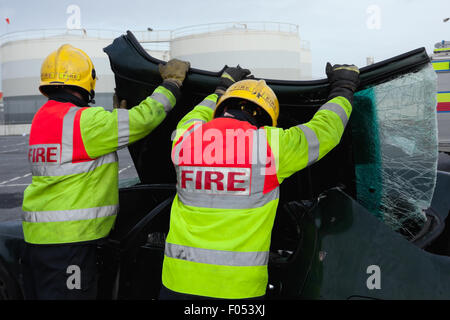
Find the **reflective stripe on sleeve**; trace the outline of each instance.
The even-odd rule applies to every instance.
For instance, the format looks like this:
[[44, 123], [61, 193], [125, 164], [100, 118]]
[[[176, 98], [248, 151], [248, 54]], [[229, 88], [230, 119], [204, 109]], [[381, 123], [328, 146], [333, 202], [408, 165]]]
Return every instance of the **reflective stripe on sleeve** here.
[[314, 163], [318, 160], [319, 156], [319, 151], [320, 143], [314, 131], [310, 128], [304, 125], [298, 125], [297, 127], [303, 132], [308, 144], [308, 161], [307, 166], [308, 166]]
[[167, 97], [162, 93], [158, 92], [154, 92], [150, 97], [151, 98], [162, 104], [166, 113], [170, 111], [174, 106], [171, 103], [168, 97]]
[[343, 107], [336, 103], [329, 103], [331, 102], [327, 103], [320, 108], [319, 111], [323, 110], [327, 110], [331, 111], [335, 113], [341, 118], [344, 129], [346, 126], [348, 121], [348, 117]]
[[83, 209], [66, 210], [56, 211], [44, 211], [28, 212], [24, 212], [23, 220], [27, 222], [33, 223], [48, 222], [58, 222], [75, 221], [93, 219], [105, 217], [117, 214], [119, 206], [117, 205], [107, 206]]
[[129, 114], [128, 110], [124, 109], [116, 109], [117, 110], [118, 124], [118, 148], [123, 147], [128, 145], [129, 141]]
[[197, 122], [206, 123], [206, 121], [201, 119], [191, 119], [187, 121], [182, 125], [190, 124], [189, 123], [193, 122]]
[[213, 110], [213, 112], [216, 108], [216, 102], [212, 100], [206, 99], [205, 99], [198, 105], [200, 106], [204, 106], [209, 108]]
[[207, 249], [197, 248], [179, 245], [166, 242], [165, 249], [165, 255], [171, 258], [183, 260], [200, 263], [228, 266], [264, 266], [268, 264], [269, 256], [269, 251], [251, 252], [239, 252]]

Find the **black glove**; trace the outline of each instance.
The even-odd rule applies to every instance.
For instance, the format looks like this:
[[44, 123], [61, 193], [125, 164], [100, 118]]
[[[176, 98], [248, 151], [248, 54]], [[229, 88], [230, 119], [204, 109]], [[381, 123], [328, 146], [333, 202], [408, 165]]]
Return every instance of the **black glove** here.
[[216, 94], [221, 95], [234, 83], [248, 77], [251, 73], [251, 71], [247, 69], [242, 69], [239, 65], [236, 67], [231, 67], [225, 66], [225, 69], [221, 76], [220, 82], [215, 91]]
[[326, 73], [330, 83], [331, 87], [330, 93], [328, 97], [328, 101], [337, 96], [342, 96], [348, 99], [352, 104], [353, 100], [353, 95], [358, 87], [360, 82], [359, 77], [359, 70], [357, 66], [353, 65], [335, 65], [333, 66], [328, 62], [326, 68]]

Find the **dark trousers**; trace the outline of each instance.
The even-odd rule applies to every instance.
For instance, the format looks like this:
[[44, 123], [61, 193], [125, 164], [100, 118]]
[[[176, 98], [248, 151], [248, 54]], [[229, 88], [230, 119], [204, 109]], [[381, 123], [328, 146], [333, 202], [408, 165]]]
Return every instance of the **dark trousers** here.
[[27, 244], [23, 260], [24, 272], [25, 299], [34, 300], [91, 300], [96, 298], [97, 294], [97, 284], [96, 243], [90, 243], [88, 244], [50, 245], [35, 245]]
[[[223, 300], [225, 299], [216, 298], [201, 296], [186, 294], [173, 291], [162, 285], [160, 292], [159, 299], [160, 300]], [[260, 296], [262, 297], [247, 298], [241, 300], [264, 300], [265, 296]]]

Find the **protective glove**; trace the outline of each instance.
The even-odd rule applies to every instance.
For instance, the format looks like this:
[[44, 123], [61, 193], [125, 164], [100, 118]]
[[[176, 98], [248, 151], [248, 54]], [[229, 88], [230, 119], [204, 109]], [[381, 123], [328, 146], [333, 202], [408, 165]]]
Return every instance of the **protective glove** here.
[[116, 109], [127, 109], [127, 101], [125, 100], [121, 100], [119, 104], [119, 101], [118, 97], [114, 92], [113, 99], [113, 108]]
[[352, 104], [353, 100], [353, 94], [357, 89], [360, 83], [359, 76], [360, 73], [358, 67], [354, 65], [335, 65], [333, 66], [328, 62], [326, 68], [326, 73], [330, 83], [331, 88], [328, 100], [338, 96], [342, 96], [348, 99]]
[[181, 88], [183, 82], [190, 67], [190, 64], [191, 63], [176, 59], [171, 59], [165, 64], [159, 64], [159, 71], [163, 81], [168, 81], [177, 85], [178, 88]]
[[225, 69], [221, 76], [220, 82], [215, 91], [216, 94], [221, 95], [234, 83], [241, 80], [245, 78], [248, 78], [251, 73], [251, 70], [241, 68], [239, 65], [236, 67], [231, 67], [225, 66]]

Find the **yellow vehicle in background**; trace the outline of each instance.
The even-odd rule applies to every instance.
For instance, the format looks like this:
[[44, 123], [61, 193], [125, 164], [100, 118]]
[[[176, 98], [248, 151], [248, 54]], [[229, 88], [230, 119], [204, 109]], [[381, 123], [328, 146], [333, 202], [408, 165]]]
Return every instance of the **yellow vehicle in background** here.
[[439, 151], [442, 152], [450, 153], [450, 41], [443, 41], [435, 44], [434, 54], [431, 57], [433, 67], [436, 72], [438, 77], [437, 90], [437, 102], [438, 100], [437, 109], [438, 133], [439, 139]]

